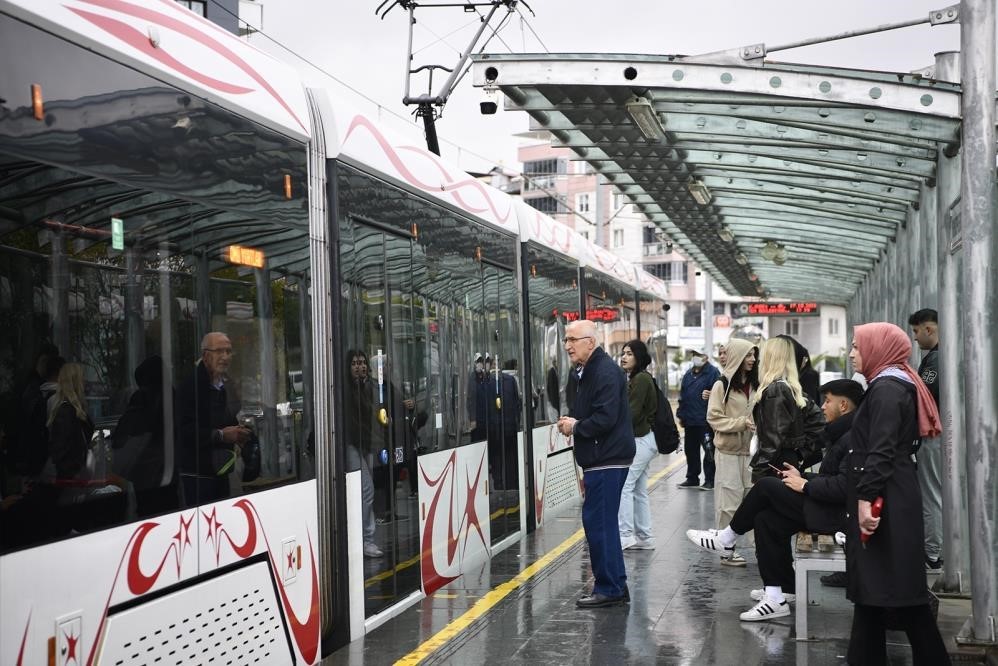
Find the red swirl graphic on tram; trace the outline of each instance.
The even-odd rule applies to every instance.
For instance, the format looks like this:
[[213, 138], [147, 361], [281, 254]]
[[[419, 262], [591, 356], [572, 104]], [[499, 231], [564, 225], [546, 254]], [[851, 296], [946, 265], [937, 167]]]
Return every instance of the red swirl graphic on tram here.
[[[513, 209], [511, 199], [508, 209], [503, 213], [498, 210], [487, 188], [477, 179], [466, 177], [462, 180], [455, 182], [435, 155], [422, 149], [411, 146], [402, 146], [398, 149], [413, 152], [429, 160], [446, 180], [445, 184], [424, 182], [410, 170], [398, 152], [381, 132], [365, 116], [357, 115], [353, 119], [347, 131], [344, 144], [352, 137], [356, 128], [363, 128], [373, 137], [398, 174], [410, 184], [426, 192], [445, 192], [451, 195], [460, 207], [471, 212], [480, 214], [491, 212], [493, 219], [502, 226], [508, 226], [508, 220]], [[469, 189], [478, 193], [486, 202], [487, 206], [471, 206], [461, 191]], [[462, 171], [461, 176], [467, 176]]]
[[[122, 0], [77, 0], [80, 2], [137, 18], [181, 34], [212, 50], [234, 65], [254, 81], [291, 116], [304, 131], [305, 126], [281, 95], [247, 62], [221, 42], [181, 19], [172, 17], [150, 8], [131, 4]], [[255, 92], [250, 88], [219, 80], [204, 74], [199, 63], [184, 64], [160, 46], [154, 46], [147, 36], [132, 26], [117, 19], [72, 7], [67, 4], [68, 9], [97, 27], [172, 70], [211, 89], [233, 95], [238, 95]]]

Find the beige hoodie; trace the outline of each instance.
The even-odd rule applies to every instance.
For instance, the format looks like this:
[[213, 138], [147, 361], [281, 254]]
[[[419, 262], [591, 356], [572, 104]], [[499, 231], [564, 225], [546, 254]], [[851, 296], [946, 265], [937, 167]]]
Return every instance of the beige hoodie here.
[[727, 361], [722, 373], [728, 380], [728, 386], [726, 391], [722, 381], [717, 381], [712, 388], [708, 402], [707, 419], [708, 423], [715, 433], [714, 443], [717, 450], [728, 454], [750, 456], [750, 443], [752, 432], [748, 426], [751, 415], [751, 400], [754, 390], [747, 397], [743, 391], [732, 389], [732, 379], [753, 347], [750, 342], [740, 339], [731, 339], [727, 345]]

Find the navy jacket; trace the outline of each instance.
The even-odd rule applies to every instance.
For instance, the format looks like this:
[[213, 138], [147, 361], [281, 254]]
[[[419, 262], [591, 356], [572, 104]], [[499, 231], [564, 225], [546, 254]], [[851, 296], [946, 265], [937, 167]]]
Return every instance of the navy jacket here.
[[626, 375], [601, 347], [596, 347], [584, 369], [580, 379], [571, 415], [577, 419], [574, 432], [574, 454], [577, 462], [584, 470], [607, 466], [630, 466], [635, 454], [635, 444], [628, 398]]
[[703, 390], [711, 390], [714, 384], [720, 377], [720, 373], [716, 366], [708, 362], [699, 373], [694, 373], [692, 368], [685, 373], [682, 379], [679, 398], [679, 406], [675, 416], [682, 422], [683, 427], [690, 426], [707, 426], [707, 416], [708, 401], [701, 398]]

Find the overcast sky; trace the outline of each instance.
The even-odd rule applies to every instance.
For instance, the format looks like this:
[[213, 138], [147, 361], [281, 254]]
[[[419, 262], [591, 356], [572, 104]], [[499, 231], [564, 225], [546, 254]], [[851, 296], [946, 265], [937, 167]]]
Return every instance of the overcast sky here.
[[[947, 6], [943, 0], [837, 0], [833, 2], [702, 0], [691, 2], [669, 0], [530, 0], [535, 17], [524, 6], [508, 22], [486, 52], [574, 52], [700, 54], [760, 42], [771, 46], [928, 16], [929, 11]], [[328, 87], [357, 110], [378, 115], [388, 124], [410, 128], [414, 141], [423, 141], [413, 122], [396, 119], [392, 113], [409, 118], [411, 110], [402, 105], [407, 12], [396, 5], [382, 21], [374, 13], [381, 0], [263, 0], [263, 33], [287, 46], [377, 103], [381, 109], [292, 57], [261, 36], [251, 38], [253, 44], [301, 67], [309, 85]], [[934, 52], [959, 49], [959, 27], [923, 25], [771, 54], [770, 60], [892, 71], [909, 71], [931, 65]], [[486, 170], [495, 162], [518, 170], [515, 133], [527, 129], [528, 117], [523, 112], [500, 112], [492, 117], [479, 115], [480, 91], [472, 87], [470, 73], [458, 86], [438, 123], [443, 155], [466, 170]], [[417, 24], [414, 35], [415, 65], [438, 64], [453, 68], [477, 27], [476, 18], [458, 8], [419, 8], [416, 12]], [[413, 81], [413, 93], [426, 91], [426, 83]]]

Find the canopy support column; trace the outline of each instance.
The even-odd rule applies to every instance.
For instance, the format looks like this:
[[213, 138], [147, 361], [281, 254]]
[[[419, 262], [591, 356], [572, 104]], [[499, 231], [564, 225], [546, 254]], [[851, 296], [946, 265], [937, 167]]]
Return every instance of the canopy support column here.
[[998, 318], [998, 273], [994, 270], [995, 250], [994, 218], [995, 190], [995, 0], [964, 0], [961, 5], [962, 101], [962, 160], [961, 213], [963, 246], [964, 356], [969, 362], [965, 366], [968, 503], [972, 597], [972, 615], [958, 637], [958, 641], [994, 645], [996, 641], [995, 619], [998, 614], [998, 592], [996, 570], [996, 492], [998, 488], [997, 452], [998, 442], [998, 389], [996, 360], [998, 339], [994, 334]]

